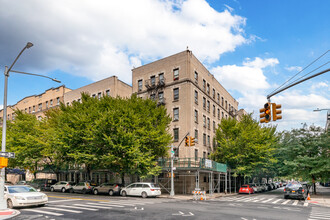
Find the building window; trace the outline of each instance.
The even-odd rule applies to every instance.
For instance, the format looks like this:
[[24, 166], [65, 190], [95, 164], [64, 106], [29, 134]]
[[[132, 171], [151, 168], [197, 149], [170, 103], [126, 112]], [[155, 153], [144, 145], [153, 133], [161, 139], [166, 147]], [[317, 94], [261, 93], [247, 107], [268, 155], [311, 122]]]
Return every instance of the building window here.
[[101, 97], [101, 92], [99, 92], [98, 94], [98, 98], [100, 101]]
[[7, 120], [10, 120], [10, 114], [8, 114]]
[[218, 107], [217, 111], [217, 115], [219, 120], [220, 120], [220, 109]]
[[206, 82], [203, 78], [203, 89], [205, 93], [206, 90]]
[[29, 113], [31, 113], [31, 107], [29, 107]]
[[141, 80], [138, 80], [138, 91], [142, 91], [143, 82], [142, 78]]
[[195, 103], [198, 104], [198, 93], [199, 92], [195, 91]]
[[195, 138], [195, 142], [198, 143], [198, 131], [199, 130], [195, 129], [195, 133], [194, 138]]
[[33, 106], [33, 110], [32, 113], [36, 112], [35, 111], [35, 106]]
[[177, 68], [178, 69], [174, 69], [173, 72], [173, 80], [176, 81], [174, 80], [179, 80], [179, 69]]
[[195, 123], [198, 123], [198, 112], [199, 111], [195, 110]]
[[224, 117], [224, 112], [222, 112], [222, 120]]
[[173, 111], [173, 121], [178, 121], [179, 119], [179, 108], [174, 108]]
[[214, 104], [213, 106], [213, 114], [214, 118], [216, 114], [216, 109]]
[[15, 120], [15, 115], [16, 114], [12, 113], [12, 120]]
[[179, 99], [179, 88], [175, 88], [174, 90], [173, 88], [173, 92], [174, 96], [173, 97], [174, 101], [180, 100]]
[[203, 133], [203, 145], [206, 146], [206, 135], [207, 134]]
[[194, 76], [196, 85], [197, 83], [198, 85], [198, 73], [195, 71]]
[[155, 94], [150, 94], [150, 98], [151, 100], [155, 100], [156, 96]]
[[210, 131], [210, 118], [207, 118], [207, 127]]
[[173, 148], [174, 152], [174, 157], [178, 158], [179, 156], [179, 149], [177, 148]]
[[195, 149], [195, 159], [197, 162], [198, 158], [198, 149]]
[[207, 94], [210, 94], [210, 86], [208, 82], [207, 85]]
[[179, 128], [174, 128], [173, 131], [174, 142], [180, 141], [179, 140]]
[[213, 132], [217, 131], [216, 130], [216, 124], [214, 120], [213, 122]]
[[160, 73], [159, 76], [159, 83], [160, 85], [164, 85], [165, 84], [164, 73]]
[[92, 97], [95, 98], [96, 96], [96, 94], [93, 94]]
[[210, 112], [210, 101], [207, 101], [207, 111]]
[[106, 96], [110, 96], [110, 90], [106, 90]]
[[164, 93], [163, 92], [159, 92], [158, 95], [159, 104], [160, 103], [164, 103], [165, 102], [164, 97]]
[[57, 105], [61, 104], [60, 103], [60, 99], [61, 98], [57, 97]]
[[[25, 113], [27, 113], [27, 108], [25, 108]], [[0, 121], [1, 121], [1, 120], [0, 119]]]
[[215, 99], [215, 90], [214, 88], [212, 93], [213, 99]]
[[48, 101], [46, 101], [46, 109], [48, 109]]
[[228, 118], [227, 114], [225, 115], [226, 119]]
[[224, 103], [224, 98], [222, 96], [221, 100], [221, 104], [223, 107]]
[[217, 93], [217, 99], [218, 105], [220, 102], [220, 95], [221, 94]]
[[208, 134], [207, 139], [207, 146], [211, 147], [210, 146], [210, 136]]
[[225, 101], [225, 108], [227, 111], [227, 101]]
[[206, 117], [207, 116], [203, 115], [203, 127], [206, 127]]
[[51, 98], [50, 103], [50, 107], [53, 107], [53, 100]]
[[155, 76], [151, 76], [151, 86], [155, 86], [156, 80]]
[[69, 102], [65, 103], [67, 104], [68, 107], [70, 103]]
[[206, 159], [206, 152], [204, 150], [203, 155], [203, 159]]
[[207, 98], [203, 97], [203, 108], [206, 109], [206, 99]]
[[42, 103], [38, 104], [38, 111], [41, 111], [42, 109]]

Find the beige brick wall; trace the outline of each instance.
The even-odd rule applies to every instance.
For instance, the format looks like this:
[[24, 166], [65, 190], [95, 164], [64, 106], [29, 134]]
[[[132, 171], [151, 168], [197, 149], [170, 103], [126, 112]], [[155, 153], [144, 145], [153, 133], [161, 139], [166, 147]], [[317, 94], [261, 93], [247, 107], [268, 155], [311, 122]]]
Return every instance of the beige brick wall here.
[[[198, 130], [198, 143], [193, 147], [185, 147], [184, 142], [180, 145], [179, 152], [179, 157], [195, 157], [195, 150], [197, 150], [197, 156], [200, 157], [206, 156], [213, 151], [213, 146], [212, 141], [215, 135], [213, 128], [213, 121], [216, 129], [222, 118], [235, 117], [238, 107], [238, 103], [223, 87], [189, 50], [187, 50], [145, 65], [132, 70], [132, 79], [133, 93], [137, 93], [140, 97], [149, 98], [153, 93], [157, 96], [158, 92], [163, 92], [165, 99], [165, 105], [170, 116], [173, 118], [173, 108], [179, 108], [179, 120], [171, 123], [169, 131], [173, 136], [173, 129], [179, 128], [179, 139], [172, 144], [177, 147], [188, 131], [190, 136], [195, 136], [195, 130]], [[165, 86], [156, 86], [152, 89], [148, 89], [146, 85], [151, 85], [151, 76], [156, 76], [155, 84], [159, 83], [159, 74], [163, 73], [165, 78]], [[174, 100], [174, 88], [179, 88], [179, 100]], [[177, 80], [174, 80], [174, 70], [179, 68], [179, 76]], [[195, 122], [195, 110], [198, 110], [198, 123]], [[195, 90], [198, 94], [198, 103], [195, 103]], [[203, 108], [203, 98], [205, 98], [207, 108]], [[206, 122], [206, 127], [204, 127], [203, 120], [203, 116], [205, 116]], [[139, 81], [142, 80], [142, 87], [140, 91], [139, 87]], [[206, 145], [203, 144], [203, 138], [204, 134], [206, 139]], [[195, 81], [195, 72], [198, 72], [198, 79]], [[203, 80], [205, 80], [206, 89], [203, 88]], [[210, 109], [208, 112], [207, 104], [209, 102]], [[230, 108], [233, 108], [233, 112], [230, 114]], [[209, 92], [207, 92], [207, 85], [209, 85]], [[215, 110], [215, 116], [213, 113], [213, 107]], [[218, 116], [218, 110], [220, 113], [220, 119]], [[215, 97], [213, 97], [213, 88]], [[219, 93], [219, 101], [217, 99]], [[207, 124], [208, 120], [210, 125]]]

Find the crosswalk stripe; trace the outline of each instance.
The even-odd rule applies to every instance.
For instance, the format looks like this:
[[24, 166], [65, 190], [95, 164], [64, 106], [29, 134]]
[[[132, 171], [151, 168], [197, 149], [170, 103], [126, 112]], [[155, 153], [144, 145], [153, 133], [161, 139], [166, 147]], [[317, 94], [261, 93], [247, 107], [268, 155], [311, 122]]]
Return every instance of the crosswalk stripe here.
[[[122, 208], [126, 206], [121, 205], [107, 204], [101, 204], [101, 205], [113, 207], [117, 207]], [[100, 203], [88, 203], [86, 204], [96, 205], [100, 205]]]
[[[69, 199], [65, 200], [58, 200], [48, 201], [48, 203], [54, 203], [61, 202], [72, 201], [72, 199]], [[79, 200], [80, 199], [75, 199], [75, 201]]]
[[265, 203], [271, 201], [273, 198], [270, 199], [262, 201], [262, 203]]
[[24, 209], [24, 211], [36, 212], [39, 213], [51, 215], [60, 216], [64, 214], [58, 213], [45, 211], [38, 209]]
[[[135, 204], [131, 204], [130, 202], [130, 204], [126, 203], [117, 203], [116, 201], [115, 205], [120, 205], [131, 206], [135, 206]], [[115, 202], [98, 202], [101, 204], [110, 204]]]
[[309, 203], [308, 202], [304, 202], [304, 206], [308, 206]]
[[283, 199], [279, 199], [272, 202], [274, 204], [280, 201], [281, 200]]
[[286, 204], [292, 200], [287, 200], [282, 203], [280, 204]]
[[97, 206], [84, 204], [73, 204], [76, 206], [91, 207], [92, 208], [107, 209], [112, 209], [112, 207]]
[[294, 202], [292, 205], [297, 205], [299, 201], [297, 200], [295, 201]]
[[327, 217], [322, 217], [324, 216], [319, 217], [315, 216], [310, 216], [311, 219], [315, 219], [320, 220], [318, 219], [326, 220], [330, 218]]
[[55, 207], [61, 207], [74, 209], [78, 209], [90, 211], [97, 211], [99, 210], [94, 208], [80, 207], [73, 206], [69, 205], [71, 206], [63, 205], [55, 205]]
[[51, 207], [44, 207], [41, 209], [49, 209], [54, 210], [67, 212], [76, 213], [83, 213], [81, 211], [71, 210], [61, 208]]

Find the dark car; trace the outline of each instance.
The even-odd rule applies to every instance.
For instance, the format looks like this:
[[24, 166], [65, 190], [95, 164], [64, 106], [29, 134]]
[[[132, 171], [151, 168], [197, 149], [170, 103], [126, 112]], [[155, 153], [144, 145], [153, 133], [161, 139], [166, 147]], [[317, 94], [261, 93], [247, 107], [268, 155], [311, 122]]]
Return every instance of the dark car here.
[[271, 184], [267, 183], [266, 182], [267, 191], [271, 191], [273, 188]]
[[50, 190], [50, 186], [56, 183], [58, 181], [54, 179], [35, 179], [27, 183], [29, 185], [35, 188], [36, 189], [40, 189], [42, 191]]
[[289, 183], [284, 189], [284, 199], [293, 198], [304, 199], [304, 201], [307, 197], [309, 192], [309, 188], [307, 184], [295, 183]]

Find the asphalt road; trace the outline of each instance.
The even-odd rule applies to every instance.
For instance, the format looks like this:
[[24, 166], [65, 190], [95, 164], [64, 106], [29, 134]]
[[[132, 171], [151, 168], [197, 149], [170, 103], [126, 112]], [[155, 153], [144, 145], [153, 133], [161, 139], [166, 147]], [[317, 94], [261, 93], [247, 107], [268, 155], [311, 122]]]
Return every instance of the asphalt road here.
[[96, 220], [111, 219], [187, 219], [215, 219], [256, 220], [273, 219], [282, 220], [287, 219], [294, 220], [315, 219], [319, 220], [326, 219], [330, 220], [330, 209], [322, 207], [296, 200], [283, 200], [283, 189], [278, 189], [270, 192], [248, 195], [239, 195], [217, 198], [211, 200], [201, 201], [183, 200], [163, 198], [149, 198], [145, 199], [137, 197], [121, 197], [117, 196], [111, 197], [104, 195], [90, 195], [62, 193], [53, 193], [47, 192], [49, 199], [49, 203], [44, 207], [33, 207], [18, 209], [22, 213], [13, 219], [15, 220], [44, 219], [51, 219], [58, 220], [63, 219], [67, 220], [72, 219], [92, 219]]

